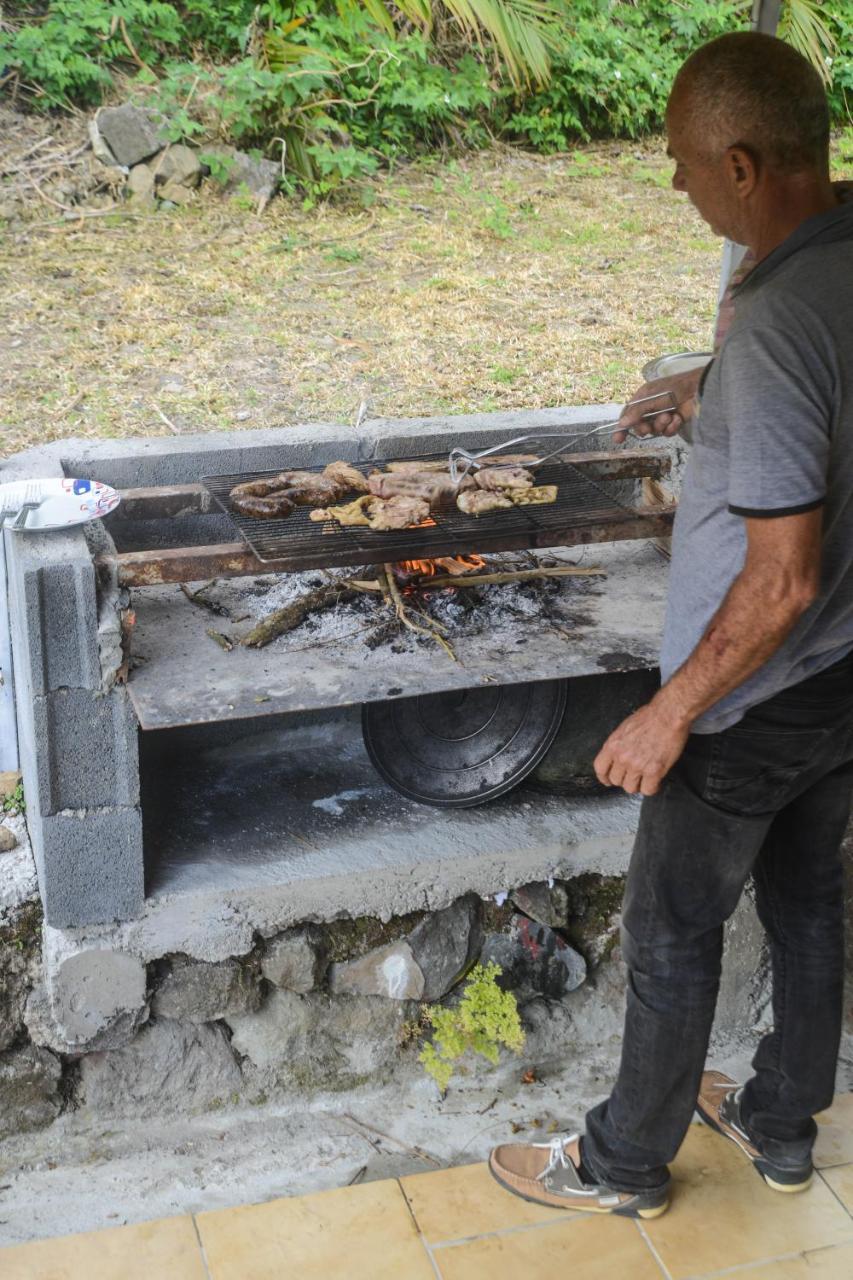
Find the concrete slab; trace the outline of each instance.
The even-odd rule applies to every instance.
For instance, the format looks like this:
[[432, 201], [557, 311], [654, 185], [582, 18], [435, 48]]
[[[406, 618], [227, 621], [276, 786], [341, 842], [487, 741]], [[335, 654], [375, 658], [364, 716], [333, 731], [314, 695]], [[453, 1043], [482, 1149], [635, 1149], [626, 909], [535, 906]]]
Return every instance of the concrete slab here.
[[96, 936], [116, 949], [128, 948], [147, 960], [178, 951], [211, 961], [250, 950], [255, 932], [268, 936], [299, 922], [372, 915], [385, 919], [414, 910], [442, 908], [470, 890], [488, 896], [552, 874], [568, 877], [590, 870], [616, 875], [626, 869], [640, 802], [621, 794], [567, 798], [551, 796], [528, 787], [472, 810], [436, 809], [405, 800], [380, 780], [364, 750], [355, 713], [288, 728], [286, 719], [272, 731], [225, 736], [205, 748], [198, 730], [158, 735], [150, 754], [143, 736], [143, 796], [148, 896], [142, 918], [107, 929], [81, 931], [81, 941]]
[[238, 647], [226, 653], [207, 636], [211, 617], [190, 603], [176, 587], [150, 588], [133, 593], [137, 620], [132, 649], [145, 660], [130, 673], [129, 692], [143, 729], [252, 717], [374, 701], [491, 683], [503, 684], [657, 666], [669, 561], [649, 542], [598, 545], [568, 556], [606, 569], [606, 579], [568, 580], [565, 587], [571, 619], [569, 633], [543, 625], [532, 626], [520, 646], [517, 624], [513, 618], [487, 638], [452, 638], [459, 662], [454, 662], [433, 646], [407, 646], [397, 654], [387, 644], [371, 651], [355, 637], [314, 647], [308, 642], [292, 647], [280, 641], [258, 651]]

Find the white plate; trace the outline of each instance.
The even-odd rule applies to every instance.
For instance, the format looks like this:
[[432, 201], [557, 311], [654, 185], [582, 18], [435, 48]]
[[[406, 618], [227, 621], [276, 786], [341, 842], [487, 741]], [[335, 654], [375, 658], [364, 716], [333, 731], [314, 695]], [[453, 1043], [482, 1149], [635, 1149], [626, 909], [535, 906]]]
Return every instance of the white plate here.
[[705, 367], [713, 358], [713, 353], [705, 352], [685, 352], [661, 356], [655, 360], [648, 363], [643, 367], [642, 375], [646, 382], [687, 372], [693, 369]]
[[58, 530], [104, 517], [117, 507], [121, 498], [114, 488], [94, 480], [69, 478], [19, 481], [0, 485], [0, 518], [8, 524], [24, 502], [38, 501], [39, 507], [28, 512], [26, 523], [19, 528], [27, 532]]

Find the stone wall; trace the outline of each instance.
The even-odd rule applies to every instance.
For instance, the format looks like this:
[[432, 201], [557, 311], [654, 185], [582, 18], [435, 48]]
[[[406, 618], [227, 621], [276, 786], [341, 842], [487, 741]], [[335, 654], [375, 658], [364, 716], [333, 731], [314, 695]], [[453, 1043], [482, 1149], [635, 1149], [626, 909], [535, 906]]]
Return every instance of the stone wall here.
[[[86, 1108], [93, 1116], [183, 1113], [321, 1090], [343, 1090], [422, 1070], [417, 1058], [425, 1033], [424, 1004], [457, 999], [465, 975], [477, 960], [496, 960], [504, 970], [501, 982], [516, 994], [527, 1035], [525, 1063], [545, 1070], [595, 1058], [607, 1073], [617, 1059], [623, 1002], [623, 972], [618, 942], [622, 877], [587, 873], [573, 878], [525, 885], [489, 900], [469, 892], [442, 910], [412, 913], [385, 921], [370, 917], [301, 924], [256, 941], [246, 954], [212, 962], [172, 953], [143, 967], [137, 1007], [87, 1033], [82, 1011], [79, 1050], [69, 1053], [51, 1020], [41, 961], [41, 911], [33, 882], [0, 920], [0, 1136], [45, 1125], [65, 1108]], [[748, 1032], [767, 1002], [762, 940], [747, 899], [733, 919], [717, 1026], [725, 1034]], [[67, 1007], [83, 1006], [89, 981], [108, 982], [111, 970], [78, 971], [79, 954], [72, 973], [53, 961], [54, 983], [68, 982]], [[127, 974], [115, 979], [126, 997]], [[479, 1075], [490, 1068], [471, 1064]], [[94, 1003], [104, 1008], [103, 990]]]

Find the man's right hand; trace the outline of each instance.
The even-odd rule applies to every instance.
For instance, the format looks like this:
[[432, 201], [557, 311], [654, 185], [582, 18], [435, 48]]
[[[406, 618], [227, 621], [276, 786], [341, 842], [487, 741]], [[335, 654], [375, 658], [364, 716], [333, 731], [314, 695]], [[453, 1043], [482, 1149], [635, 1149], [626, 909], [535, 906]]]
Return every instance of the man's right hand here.
[[704, 366], [679, 374], [645, 383], [632, 395], [631, 400], [641, 400], [646, 397], [660, 395], [661, 411], [653, 417], [643, 417], [656, 409], [653, 401], [642, 404], [626, 405], [620, 417], [620, 425], [613, 435], [613, 443], [623, 443], [630, 429], [636, 436], [674, 436], [695, 413], [695, 400]]

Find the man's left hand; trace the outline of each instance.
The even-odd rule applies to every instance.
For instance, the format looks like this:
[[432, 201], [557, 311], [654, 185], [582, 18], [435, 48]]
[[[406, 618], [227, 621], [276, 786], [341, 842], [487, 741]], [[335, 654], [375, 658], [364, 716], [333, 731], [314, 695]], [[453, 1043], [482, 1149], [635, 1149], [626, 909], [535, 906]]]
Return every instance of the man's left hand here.
[[660, 783], [681, 755], [689, 735], [689, 726], [676, 719], [653, 700], [627, 718], [608, 738], [594, 761], [595, 772], [601, 784], [620, 787], [630, 794], [654, 795], [658, 791]]

